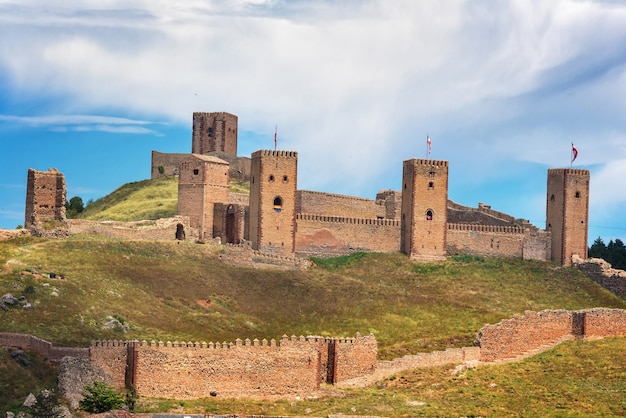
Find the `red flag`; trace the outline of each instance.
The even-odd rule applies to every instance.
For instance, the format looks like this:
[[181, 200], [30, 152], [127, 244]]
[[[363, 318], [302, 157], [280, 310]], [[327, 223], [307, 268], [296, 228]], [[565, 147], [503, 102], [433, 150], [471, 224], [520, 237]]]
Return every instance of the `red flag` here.
[[274, 139], [275, 146], [275, 150], [276, 150], [277, 144], [277, 126], [276, 124]]
[[432, 144], [430, 137], [427, 134], [427, 139], [428, 155], [430, 155], [431, 154]]
[[573, 163], [576, 159], [578, 155], [578, 151], [576, 147], [575, 147], [573, 143], [572, 144], [572, 157], [571, 162]]

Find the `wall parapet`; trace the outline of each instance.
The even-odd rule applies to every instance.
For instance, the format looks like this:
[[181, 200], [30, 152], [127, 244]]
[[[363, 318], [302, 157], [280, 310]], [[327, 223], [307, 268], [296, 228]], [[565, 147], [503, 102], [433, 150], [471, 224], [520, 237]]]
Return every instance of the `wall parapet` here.
[[371, 202], [372, 204], [376, 204], [381, 205], [377, 201], [363, 197], [346, 195], [333, 193], [316, 191], [304, 190], [297, 190], [297, 193], [302, 195], [325, 196], [336, 198], [339, 198], [347, 200], [351, 200], [359, 202]]
[[452, 223], [448, 223], [447, 226], [448, 230], [471, 231], [481, 232], [496, 233], [519, 234], [523, 234], [526, 232], [526, 228], [521, 227], [517, 226], [498, 226], [486, 225], [472, 224]]
[[401, 220], [389, 219], [361, 218], [354, 218], [338, 216], [311, 214], [299, 213], [295, 215], [297, 220], [320, 222], [336, 223], [349, 224], [366, 225], [389, 226], [400, 226]]

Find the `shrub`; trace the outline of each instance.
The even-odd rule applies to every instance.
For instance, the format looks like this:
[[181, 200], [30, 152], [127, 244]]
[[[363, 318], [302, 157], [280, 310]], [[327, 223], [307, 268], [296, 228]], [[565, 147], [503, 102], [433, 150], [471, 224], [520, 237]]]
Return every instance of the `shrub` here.
[[83, 395], [84, 399], [80, 403], [80, 408], [91, 413], [100, 413], [105, 412], [122, 407], [124, 404], [124, 400], [114, 389], [114, 388], [102, 382], [95, 381], [92, 387], [85, 384]]

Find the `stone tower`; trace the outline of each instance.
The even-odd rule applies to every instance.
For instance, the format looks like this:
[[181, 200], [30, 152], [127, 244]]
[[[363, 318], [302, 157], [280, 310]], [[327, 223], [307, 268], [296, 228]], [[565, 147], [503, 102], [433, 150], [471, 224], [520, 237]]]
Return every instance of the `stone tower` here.
[[292, 255], [295, 250], [296, 211], [297, 169], [297, 152], [285, 151], [258, 150], [252, 154], [251, 165], [250, 200], [250, 213], [249, 236], [253, 249], [265, 252], [286, 255]]
[[34, 227], [38, 227], [42, 221], [55, 221], [66, 222], [66, 185], [64, 175], [56, 169], [50, 169], [46, 172], [28, 169], [25, 215], [25, 228], [30, 229]]
[[188, 216], [190, 220], [190, 226], [199, 230], [199, 237], [201, 241], [213, 238], [214, 206], [215, 202], [228, 202], [229, 166], [227, 162], [212, 156], [192, 154], [180, 162], [179, 169], [178, 200], [178, 215]]
[[447, 213], [448, 187], [448, 161], [420, 159], [410, 159], [403, 162], [403, 175], [401, 217], [401, 241], [400, 248], [402, 252], [415, 259], [438, 259], [446, 257]]
[[546, 229], [551, 232], [551, 261], [567, 266], [572, 265], [572, 255], [576, 254], [582, 258], [586, 259], [588, 255], [588, 222], [590, 173], [587, 169], [549, 169], [547, 183]]
[[235, 156], [237, 155], [237, 141], [238, 117], [234, 115], [224, 112], [194, 112], [193, 117], [192, 140], [192, 153], [197, 154], [207, 154], [211, 152], [223, 152]]

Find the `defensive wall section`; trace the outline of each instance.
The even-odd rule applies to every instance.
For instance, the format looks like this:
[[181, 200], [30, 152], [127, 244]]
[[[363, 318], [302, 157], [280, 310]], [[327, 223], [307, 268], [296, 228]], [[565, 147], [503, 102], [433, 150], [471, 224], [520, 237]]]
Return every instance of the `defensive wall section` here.
[[0, 347], [14, 347], [36, 353], [54, 363], [60, 363], [63, 358], [67, 356], [86, 358], [89, 356], [89, 349], [85, 348], [69, 347], [55, 347], [49, 342], [29, 334], [10, 333], [0, 332]]
[[296, 217], [297, 226], [296, 237], [296, 253], [301, 256], [318, 256], [347, 254], [357, 251], [386, 252], [398, 252], [400, 239], [400, 221], [396, 220], [369, 218], [369, 219], [307, 214], [298, 213]]
[[[0, 346], [20, 348], [33, 351], [54, 361], [61, 361], [60, 381], [65, 389], [77, 393], [61, 393], [67, 398], [77, 399], [84, 384], [91, 384], [96, 379], [121, 388], [134, 385], [139, 396], [184, 399], [217, 396], [242, 398], [298, 396], [315, 393], [323, 382], [339, 386], [365, 386], [405, 370], [449, 364], [481, 364], [502, 361], [511, 361], [546, 350], [568, 339], [591, 339], [626, 336], [626, 309], [595, 308], [575, 311], [551, 310], [525, 313], [492, 325], [486, 325], [478, 332], [474, 347], [453, 348], [442, 351], [409, 355], [390, 361], [376, 361], [377, 343], [372, 335], [363, 337], [358, 334], [353, 338], [291, 337], [284, 336], [280, 341], [238, 340], [233, 343], [106, 341], [93, 341], [88, 349], [54, 347], [48, 342], [30, 335], [7, 333], [0, 333]], [[73, 385], [67, 381], [80, 381]]]
[[335, 216], [349, 218], [365, 218], [382, 219], [386, 218], [386, 210], [385, 206], [374, 200], [351, 196], [313, 191], [299, 190], [296, 193], [296, 212], [302, 214], [312, 214], [328, 216]]
[[332, 338], [283, 336], [280, 341], [238, 340], [234, 343], [149, 342], [93, 341], [88, 352], [94, 367], [103, 369], [111, 385], [120, 388], [133, 384], [139, 396], [187, 399], [206, 397], [212, 393], [227, 397], [281, 396], [311, 393], [317, 390], [322, 382], [336, 383], [367, 373], [373, 372], [376, 366], [377, 345], [374, 336], [361, 337], [358, 333], [354, 338], [336, 339]]
[[189, 218], [185, 216], [177, 216], [170, 218], [163, 218], [156, 220], [148, 220], [132, 222], [102, 221], [94, 221], [78, 219], [72, 219], [68, 220], [68, 226], [71, 233], [76, 234], [83, 233], [101, 235], [111, 238], [128, 239], [165, 240], [192, 240], [198, 237], [198, 230], [189, 226]]
[[626, 311], [618, 309], [595, 308], [593, 309], [576, 311], [558, 310], [547, 310], [539, 312], [526, 311], [523, 316], [517, 316], [494, 325], [487, 325], [480, 330], [477, 337], [476, 343], [480, 348], [480, 361], [489, 362], [514, 358], [542, 346], [556, 344], [566, 339], [581, 338], [596, 338], [626, 335]]
[[598, 258], [583, 259], [579, 257], [573, 257], [572, 263], [592, 280], [619, 296], [626, 299], [626, 271], [612, 268], [611, 264], [602, 259]]
[[499, 257], [533, 259], [545, 261], [549, 259], [550, 253], [550, 234], [544, 231], [536, 230], [514, 226], [498, 226], [448, 223], [447, 228], [447, 255], [476, 255], [490, 257]]

